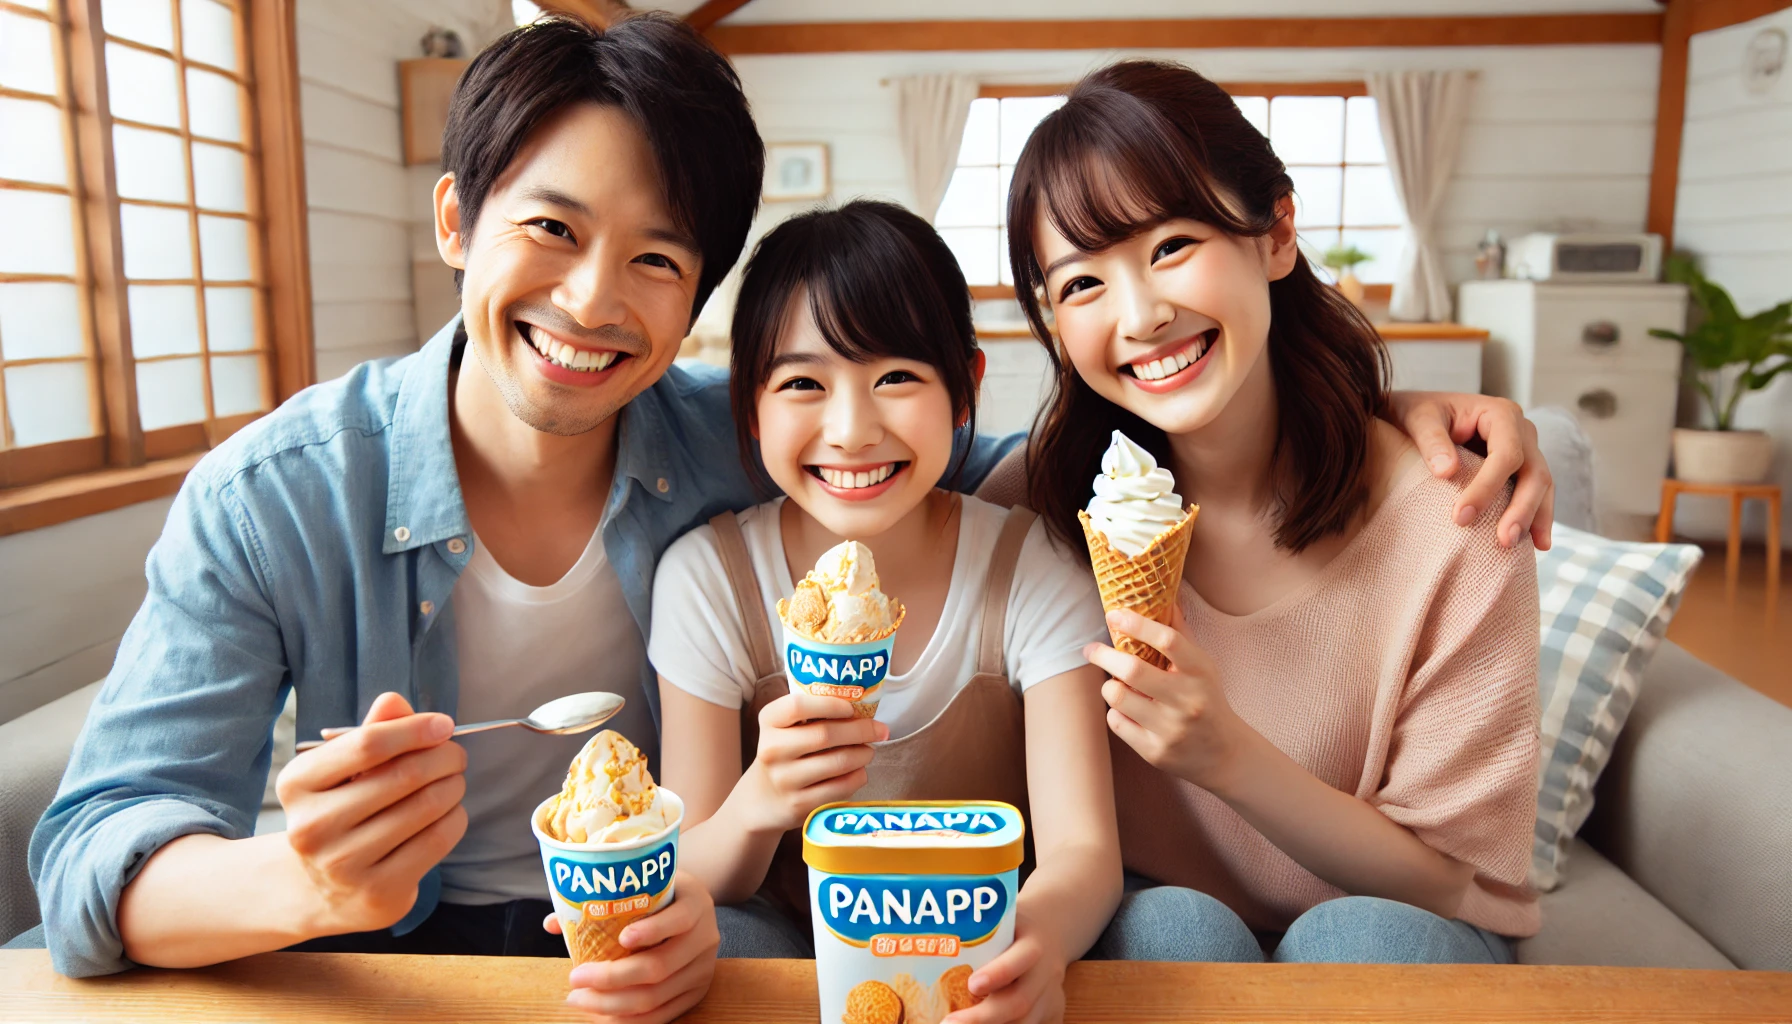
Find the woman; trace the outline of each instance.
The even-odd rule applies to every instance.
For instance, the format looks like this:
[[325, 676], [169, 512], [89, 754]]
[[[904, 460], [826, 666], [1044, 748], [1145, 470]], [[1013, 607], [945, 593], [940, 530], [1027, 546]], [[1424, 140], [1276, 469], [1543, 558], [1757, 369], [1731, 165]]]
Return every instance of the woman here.
[[1116, 611], [1108, 625], [1165, 653], [1167, 671], [1097, 643], [1089, 659], [1105, 671], [1122, 847], [1131, 890], [1097, 952], [1141, 959], [1511, 962], [1510, 938], [1535, 933], [1540, 919], [1526, 880], [1535, 799], [1537, 602], [1533, 551], [1517, 528], [1495, 540], [1505, 499], [1468, 512], [1469, 530], [1446, 524], [1477, 462], [1469, 455], [1454, 479], [1434, 479], [1410, 441], [1375, 417], [1386, 403], [1385, 355], [1369, 322], [1316, 277], [1295, 242], [1291, 179], [1266, 142], [1219, 87], [1180, 65], [1129, 61], [1092, 74], [1034, 132], [1017, 165], [1010, 194], [1010, 256], [1023, 311], [1058, 366], [1058, 389], [1027, 452], [1031, 502], [1066, 545], [1083, 545], [1076, 517], [1115, 429], [1140, 443], [1172, 471], [1182, 493], [1203, 506], [1191, 540], [1174, 628]]

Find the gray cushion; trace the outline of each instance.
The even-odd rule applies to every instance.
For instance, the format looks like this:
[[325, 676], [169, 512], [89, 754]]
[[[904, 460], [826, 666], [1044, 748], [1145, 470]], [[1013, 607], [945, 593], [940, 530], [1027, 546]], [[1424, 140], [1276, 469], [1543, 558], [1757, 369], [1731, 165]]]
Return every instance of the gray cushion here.
[[0, 939], [8, 939], [36, 925], [40, 919], [38, 903], [27, 869], [27, 851], [32, 830], [57, 790], [78, 735], [101, 684], [96, 682], [0, 725]]
[[1517, 942], [1516, 952], [1519, 963], [1634, 967], [1732, 969], [1735, 965], [1698, 933], [1587, 844], [1576, 839], [1567, 860], [1562, 885], [1542, 897], [1543, 929], [1537, 936]]
[[1792, 709], [1742, 684], [1667, 641], [1656, 654], [1599, 788], [1596, 808], [1582, 835], [1741, 968], [1792, 971], [1792, 794]]

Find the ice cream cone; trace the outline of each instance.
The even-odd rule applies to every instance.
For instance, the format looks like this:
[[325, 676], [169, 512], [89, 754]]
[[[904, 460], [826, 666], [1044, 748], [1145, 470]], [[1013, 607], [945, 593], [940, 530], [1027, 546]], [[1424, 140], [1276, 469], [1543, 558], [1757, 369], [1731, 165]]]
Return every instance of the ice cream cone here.
[[575, 963], [617, 960], [628, 955], [632, 952], [620, 943], [619, 937], [628, 925], [659, 910], [665, 901], [666, 893], [655, 895], [646, 908], [607, 917], [592, 916], [590, 909], [598, 904], [586, 904], [578, 920], [565, 926], [568, 950]]
[[[1093, 527], [1087, 510], [1078, 512], [1105, 611], [1128, 609], [1160, 623], [1169, 624], [1180, 584], [1191, 531], [1200, 506], [1190, 505], [1182, 521], [1157, 536], [1138, 556], [1130, 557], [1110, 545], [1106, 537]], [[1126, 635], [1113, 635], [1115, 648], [1161, 668], [1169, 668], [1168, 659], [1154, 648]]]

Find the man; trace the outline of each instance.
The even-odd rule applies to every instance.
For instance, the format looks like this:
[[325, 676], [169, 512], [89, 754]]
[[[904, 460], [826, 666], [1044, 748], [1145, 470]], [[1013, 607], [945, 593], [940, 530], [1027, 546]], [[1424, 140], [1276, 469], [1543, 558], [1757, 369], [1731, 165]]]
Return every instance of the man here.
[[[567, 691], [611, 690], [629, 701], [614, 726], [654, 754], [656, 689], [643, 652], [656, 558], [675, 537], [711, 515], [761, 499], [735, 457], [725, 375], [670, 367], [697, 310], [741, 253], [764, 173], [762, 147], [732, 68], [688, 27], [670, 18], [640, 15], [606, 32], [551, 18], [508, 35], [474, 60], [455, 93], [435, 200], [439, 249], [462, 282], [462, 315], [411, 357], [367, 365], [300, 395], [212, 452], [190, 473], [148, 564], [149, 591], [30, 849], [50, 950], [62, 974], [91, 976], [141, 964], [189, 967], [285, 947], [486, 954], [560, 952], [560, 939], [541, 930], [549, 908], [528, 812], [558, 784], [582, 737], [554, 739], [512, 730], [449, 741], [453, 721], [514, 716]], [[632, 957], [574, 969], [572, 1003], [599, 1015], [666, 1021], [705, 994], [719, 942], [716, 913], [703, 887], [680, 875], [674, 904], [623, 933]], [[293, 759], [277, 780], [288, 831], [252, 836], [271, 751], [271, 726], [291, 686], [299, 693], [300, 735], [360, 720], [362, 728]], [[1490, 489], [1516, 468], [1522, 422], [1510, 408], [1466, 398], [1457, 410], [1416, 397], [1404, 417], [1442, 440], [1448, 419], [1510, 434]], [[747, 915], [723, 919], [737, 953], [782, 952], [776, 933]], [[968, 440], [964, 486], [973, 488], [1018, 440]], [[1547, 474], [1533, 454], [1525, 470], [1540, 483], [1524, 519], [1547, 497]]]

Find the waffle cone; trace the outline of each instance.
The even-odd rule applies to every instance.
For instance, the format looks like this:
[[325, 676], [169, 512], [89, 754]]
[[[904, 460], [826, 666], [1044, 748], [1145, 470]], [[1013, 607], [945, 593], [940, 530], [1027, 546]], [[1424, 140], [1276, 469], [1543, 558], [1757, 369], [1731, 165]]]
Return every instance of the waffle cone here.
[[[1111, 546], [1105, 536], [1094, 528], [1086, 511], [1078, 512], [1105, 611], [1128, 609], [1166, 625], [1170, 624], [1193, 526], [1200, 507], [1192, 504], [1182, 521], [1156, 537], [1148, 548], [1137, 556], [1129, 557]], [[1168, 659], [1154, 648], [1125, 635], [1113, 635], [1115, 648], [1161, 668], [1169, 668]]]
[[647, 908], [608, 917], [594, 917], [584, 912], [576, 922], [565, 927], [568, 950], [575, 964], [599, 961], [618, 960], [632, 952], [620, 943], [619, 936], [628, 925], [661, 909], [665, 900], [665, 892], [652, 899]]

